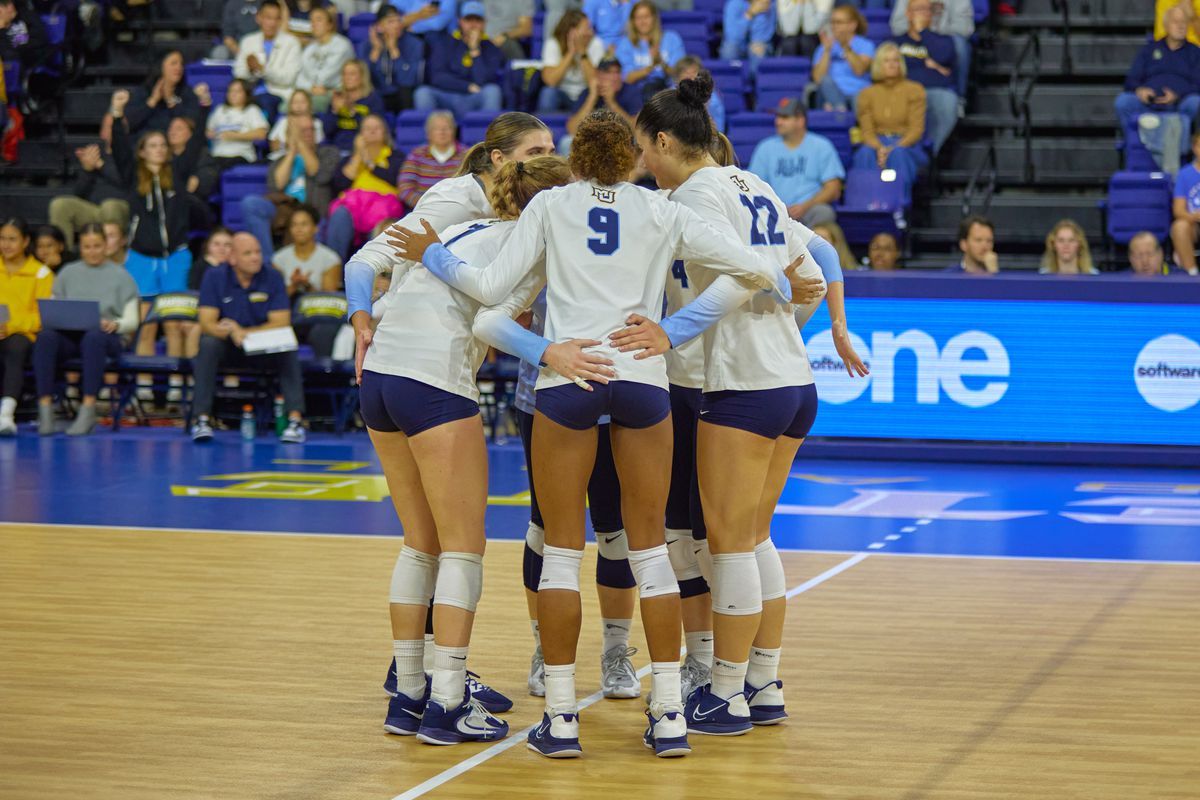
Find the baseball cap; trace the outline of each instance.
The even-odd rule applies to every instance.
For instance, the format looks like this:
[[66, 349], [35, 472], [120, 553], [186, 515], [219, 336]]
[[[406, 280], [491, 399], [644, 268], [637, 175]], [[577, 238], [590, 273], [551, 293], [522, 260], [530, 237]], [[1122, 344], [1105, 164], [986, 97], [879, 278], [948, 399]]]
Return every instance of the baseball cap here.
[[619, 60], [611, 56], [603, 57], [596, 68], [600, 70], [606, 70], [615, 67], [620, 67], [620, 63]]
[[475, 0], [470, 0], [461, 4], [459, 14], [460, 18], [471, 17], [478, 17], [482, 18], [486, 17], [484, 4]]
[[799, 98], [782, 98], [774, 110], [775, 116], [806, 116], [807, 110]]

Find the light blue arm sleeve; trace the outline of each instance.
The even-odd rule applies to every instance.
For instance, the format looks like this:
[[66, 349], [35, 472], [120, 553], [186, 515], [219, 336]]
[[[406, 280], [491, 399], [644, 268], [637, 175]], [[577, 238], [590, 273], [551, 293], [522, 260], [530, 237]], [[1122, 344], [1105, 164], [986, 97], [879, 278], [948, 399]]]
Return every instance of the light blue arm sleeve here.
[[661, 327], [670, 340], [672, 348], [678, 347], [699, 335], [727, 314], [742, 305], [755, 294], [755, 290], [743, 286], [735, 279], [727, 275], [721, 275], [703, 292], [694, 300], [669, 317], [663, 320]]
[[835, 282], [844, 282], [844, 279], [839, 256], [836, 249], [828, 242], [818, 235], [814, 235], [807, 245], [810, 253], [823, 273], [827, 284]]
[[500, 314], [487, 319], [486, 331], [481, 335], [481, 327], [477, 325], [474, 333], [489, 344], [505, 352], [509, 353], [534, 366], [541, 366], [542, 358], [551, 341], [523, 327], [512, 318]]
[[352, 259], [345, 267], [344, 276], [345, 290], [348, 303], [348, 318], [358, 311], [366, 311], [370, 316], [372, 309], [372, 297], [376, 274], [375, 270], [370, 264]]

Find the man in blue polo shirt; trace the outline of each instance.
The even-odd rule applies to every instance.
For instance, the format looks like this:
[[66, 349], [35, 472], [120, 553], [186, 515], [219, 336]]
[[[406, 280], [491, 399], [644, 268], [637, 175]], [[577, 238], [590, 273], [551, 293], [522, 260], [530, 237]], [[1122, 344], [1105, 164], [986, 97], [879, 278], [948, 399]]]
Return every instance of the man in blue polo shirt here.
[[252, 367], [278, 373], [288, 416], [288, 425], [278, 438], [284, 443], [302, 443], [305, 439], [302, 417], [304, 396], [300, 366], [296, 351], [249, 356], [242, 349], [246, 336], [252, 332], [290, 326], [290, 303], [281, 273], [274, 269], [263, 269], [262, 251], [258, 242], [250, 233], [235, 233], [228, 263], [208, 270], [201, 284], [198, 319], [202, 333], [198, 353], [193, 362], [194, 386], [192, 439], [197, 442], [210, 441], [213, 436], [210, 418], [219, 367], [223, 364]]
[[841, 195], [845, 171], [835, 147], [828, 138], [807, 131], [806, 109], [799, 99], [783, 99], [775, 111], [777, 136], [765, 139], [757, 145], [752, 155], [748, 170], [763, 179], [788, 207], [789, 216], [811, 227], [836, 221], [836, 214], [831, 206]]
[[1191, 126], [1200, 109], [1200, 48], [1187, 41], [1188, 25], [1187, 17], [1181, 8], [1174, 6], [1163, 15], [1166, 35], [1163, 39], [1146, 44], [1138, 54], [1127, 76], [1124, 92], [1117, 97], [1114, 105], [1123, 133], [1136, 129], [1139, 117], [1145, 113], [1172, 112], [1180, 114], [1184, 122], [1184, 144], [1190, 139]]
[[910, 0], [907, 7], [908, 28], [905, 33], [891, 39], [899, 48], [905, 59], [907, 77], [925, 87], [927, 104], [926, 129], [934, 144], [935, 152], [939, 151], [957, 123], [959, 98], [955, 90], [957, 61], [954, 43], [951, 37], [930, 30], [932, 18], [932, 0]]

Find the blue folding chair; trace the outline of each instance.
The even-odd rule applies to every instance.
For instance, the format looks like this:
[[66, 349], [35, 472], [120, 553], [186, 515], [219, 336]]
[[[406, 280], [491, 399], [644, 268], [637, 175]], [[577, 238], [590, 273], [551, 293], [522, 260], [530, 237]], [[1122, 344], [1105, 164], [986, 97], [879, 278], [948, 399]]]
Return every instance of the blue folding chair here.
[[476, 111], [467, 113], [460, 121], [459, 134], [459, 140], [469, 146], [484, 140], [487, 128], [490, 124], [503, 111]]
[[807, 118], [807, 126], [809, 131], [826, 137], [833, 143], [844, 166], [848, 168], [851, 161], [853, 150], [850, 135], [850, 130], [856, 123], [853, 113], [848, 111], [843, 112], [825, 111], [809, 111]]
[[205, 83], [209, 88], [214, 106], [223, 102], [228, 86], [233, 80], [233, 68], [231, 64], [220, 62], [212, 62], [203, 61], [191, 63], [185, 66], [185, 76], [189, 85], [193, 87], [200, 83]]
[[240, 202], [243, 197], [256, 194], [264, 194], [267, 190], [267, 174], [270, 164], [250, 164], [232, 167], [222, 174], [221, 185], [222, 224], [232, 230], [240, 230], [243, 226]]
[[1149, 231], [1162, 243], [1169, 234], [1172, 217], [1173, 181], [1168, 174], [1160, 172], [1142, 172], [1122, 171], [1114, 174], [1110, 180], [1107, 202], [1100, 206], [1106, 217], [1105, 228], [1107, 236], [1112, 243], [1126, 245], [1140, 231]]
[[726, 60], [710, 60], [705, 62], [705, 67], [712, 75], [716, 89], [720, 92], [727, 114], [734, 114], [746, 110], [746, 96], [748, 85], [743, 62]]
[[775, 120], [773, 114], [746, 112], [729, 116], [727, 120], [727, 133], [739, 162], [744, 166], [748, 165], [755, 148], [760, 141], [775, 134]]
[[354, 15], [349, 18], [347, 29], [347, 37], [356, 45], [369, 39], [369, 33], [371, 26], [376, 22], [376, 14], [368, 12]]
[[428, 113], [427, 111], [410, 109], [402, 111], [397, 115], [394, 130], [395, 144], [407, 152], [417, 146], [425, 144], [425, 125]]
[[880, 43], [891, 37], [890, 18], [891, 13], [890, 9], [863, 9], [862, 12], [867, 19], [868, 27], [865, 36], [873, 42]]
[[841, 206], [837, 210], [837, 220], [850, 244], [867, 244], [877, 233], [886, 232], [899, 238], [906, 227], [903, 189], [893, 170], [853, 168], [848, 172]]
[[538, 115], [541, 120], [550, 128], [553, 138], [556, 143], [566, 134], [566, 124], [571, 114], [564, 112], [544, 112]]

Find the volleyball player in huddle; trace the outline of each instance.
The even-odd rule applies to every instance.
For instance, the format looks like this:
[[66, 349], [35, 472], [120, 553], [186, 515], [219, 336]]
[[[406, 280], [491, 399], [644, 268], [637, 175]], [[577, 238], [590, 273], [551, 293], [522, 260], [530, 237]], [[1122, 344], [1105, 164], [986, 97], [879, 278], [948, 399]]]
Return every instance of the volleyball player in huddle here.
[[[495, 216], [488, 197], [495, 170], [511, 160], [522, 161], [554, 152], [553, 136], [543, 122], [529, 114], [510, 112], [498, 116], [488, 127], [484, 140], [467, 151], [458, 175], [441, 181], [424, 194], [414, 209], [400, 223], [416, 227], [418, 215], [442, 230], [452, 225]], [[393, 273], [391, 290], [385, 300], [385, 305], [395, 297], [394, 291], [403, 284], [411, 272], [412, 263], [396, 263], [395, 251], [387, 245], [385, 235], [381, 234], [363, 246], [350, 260], [344, 272], [348, 295], [357, 287], [372, 287], [375, 275], [389, 271]], [[473, 695], [490, 711], [500, 713], [511, 708], [511, 700], [477, 680], [473, 673], [470, 677]], [[426, 672], [432, 672], [434, 658], [433, 611], [431, 607], [427, 613], [423, 664]], [[356, 371], [361, 372], [364, 356], [371, 341], [370, 328], [356, 325]], [[398, 652], [404, 640], [397, 634], [400, 618], [404, 613], [395, 608], [398, 604], [392, 601], [393, 651]], [[393, 659], [384, 686], [389, 695], [396, 696], [396, 663]], [[397, 587], [401, 562], [398, 558], [391, 585]]]
[[[598, 351], [613, 358], [616, 377], [608, 382], [572, 380], [544, 369], [537, 382], [533, 445], [533, 480], [547, 529], [538, 605], [546, 672], [546, 714], [529, 737], [529, 748], [553, 758], [580, 755], [577, 699], [574, 684], [574, 662], [580, 624], [579, 571], [584, 542], [584, 494], [596, 456], [597, 421], [609, 413], [613, 453], [622, 490], [622, 512], [629, 542], [629, 560], [639, 587], [643, 622], [651, 654], [652, 690], [644, 743], [662, 757], [689, 753], [679, 680], [680, 613], [678, 588], [662, 534], [672, 441], [665, 363], [661, 357], [635, 359], [603, 345]], [[677, 253], [743, 280], [760, 289], [773, 289], [787, 300], [791, 292], [782, 266], [759, 256], [727, 234], [715, 233], [687, 208], [624, 182], [637, 159], [628, 125], [611, 113], [595, 113], [579, 127], [572, 146], [571, 165], [578, 182], [540, 195], [527, 207], [506, 247], [486, 270], [470, 266], [446, 252], [427, 223], [424, 234], [413, 235], [395, 228], [401, 257], [422, 260], [431, 271], [481, 302], [494, 304], [508, 296], [527, 273], [544, 258], [548, 285], [546, 339], [556, 341], [616, 330], [631, 312], [658, 318], [667, 276]], [[537, 361], [543, 339], [528, 333], [537, 346], [533, 354], [514, 347], [525, 360]]]

